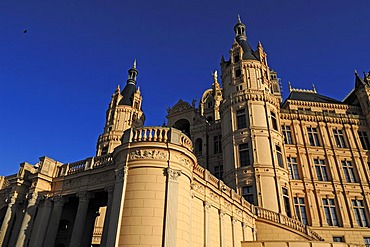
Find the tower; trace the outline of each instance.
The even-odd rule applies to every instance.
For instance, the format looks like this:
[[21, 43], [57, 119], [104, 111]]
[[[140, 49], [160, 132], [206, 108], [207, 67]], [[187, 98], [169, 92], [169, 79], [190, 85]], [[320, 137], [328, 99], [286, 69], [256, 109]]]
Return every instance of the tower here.
[[113, 151], [115, 147], [121, 144], [120, 140], [124, 131], [132, 127], [138, 127], [143, 126], [145, 120], [145, 116], [141, 108], [142, 100], [140, 89], [136, 87], [136, 80], [138, 73], [136, 66], [136, 60], [135, 60], [132, 67], [128, 71], [128, 77], [126, 85], [121, 92], [118, 85], [113, 95], [106, 113], [106, 121], [103, 133], [99, 136], [97, 144], [97, 150], [96, 152], [97, 156], [104, 155]]
[[260, 42], [254, 52], [247, 40], [246, 27], [238, 16], [238, 21], [234, 27], [235, 37], [230, 53], [230, 61], [221, 60], [223, 95], [223, 100], [220, 108], [221, 112], [222, 140], [223, 149], [224, 179], [227, 184], [235, 189], [252, 203], [265, 208], [291, 216], [291, 211], [289, 195], [289, 179], [284, 157], [283, 138], [280, 132], [279, 115], [281, 96], [276, 73], [270, 71], [267, 62], [267, 56]]

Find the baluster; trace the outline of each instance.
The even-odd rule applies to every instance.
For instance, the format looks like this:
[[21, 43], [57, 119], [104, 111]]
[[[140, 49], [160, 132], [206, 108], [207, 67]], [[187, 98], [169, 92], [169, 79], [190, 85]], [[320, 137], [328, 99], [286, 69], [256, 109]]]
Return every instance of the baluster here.
[[148, 133], [149, 133], [148, 137], [148, 141], [152, 141], [153, 136], [152, 135], [153, 130], [151, 127], [149, 130], [148, 128]]

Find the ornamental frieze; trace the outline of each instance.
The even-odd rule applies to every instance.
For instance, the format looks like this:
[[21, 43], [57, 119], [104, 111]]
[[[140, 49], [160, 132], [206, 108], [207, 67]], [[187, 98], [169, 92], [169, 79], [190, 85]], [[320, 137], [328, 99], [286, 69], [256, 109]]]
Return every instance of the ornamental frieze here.
[[198, 192], [203, 195], [205, 191], [205, 187], [202, 185], [196, 182], [195, 182], [191, 184], [191, 189]]
[[88, 178], [86, 177], [80, 177], [78, 178], [67, 180], [63, 183], [63, 189], [72, 189], [82, 187], [87, 185], [88, 183]]
[[115, 174], [112, 172], [107, 172], [103, 173], [100, 173], [89, 176], [89, 184], [95, 184], [106, 183], [114, 180], [115, 178]]
[[150, 159], [167, 160], [168, 158], [168, 154], [162, 151], [156, 150], [136, 150], [131, 152], [130, 153], [129, 158], [130, 160], [143, 159]]

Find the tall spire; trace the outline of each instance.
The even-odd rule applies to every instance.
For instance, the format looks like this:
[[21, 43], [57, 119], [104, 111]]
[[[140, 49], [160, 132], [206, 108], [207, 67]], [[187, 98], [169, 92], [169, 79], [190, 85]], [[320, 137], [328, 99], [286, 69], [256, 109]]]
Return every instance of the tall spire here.
[[131, 69], [129, 69], [128, 73], [128, 77], [127, 84], [131, 84], [136, 85], [136, 78], [138, 74], [138, 72], [136, 68], [137, 63], [135, 58], [133, 65]]

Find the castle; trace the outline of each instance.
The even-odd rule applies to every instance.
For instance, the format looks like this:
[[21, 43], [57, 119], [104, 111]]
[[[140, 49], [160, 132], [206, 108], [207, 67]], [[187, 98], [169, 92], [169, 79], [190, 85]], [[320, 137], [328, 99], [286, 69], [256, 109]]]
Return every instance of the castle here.
[[240, 18], [234, 27], [235, 38], [230, 51], [230, 59], [221, 59], [221, 75], [214, 73], [210, 87], [203, 94], [198, 105], [180, 100], [167, 112], [168, 126], [144, 127], [145, 116], [141, 106], [143, 99], [137, 84], [138, 71], [135, 63], [128, 73], [128, 79], [124, 89], [116, 88], [109, 104], [103, 133], [98, 138], [96, 156], [65, 164], [44, 156], [36, 164], [22, 163], [17, 174], [0, 177], [0, 246], [55, 246], [59, 247], [96, 246], [208, 246], [232, 247], [313, 246], [370, 246], [370, 197], [369, 127], [370, 123], [370, 73], [361, 77], [356, 72], [353, 90], [341, 101], [321, 95], [315, 89], [309, 90], [290, 88], [290, 95], [284, 101], [281, 95], [277, 73], [269, 68], [265, 52], [260, 42], [255, 50], [248, 44], [245, 27]]

